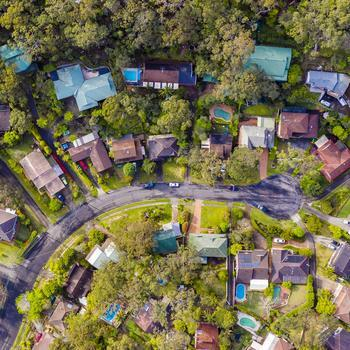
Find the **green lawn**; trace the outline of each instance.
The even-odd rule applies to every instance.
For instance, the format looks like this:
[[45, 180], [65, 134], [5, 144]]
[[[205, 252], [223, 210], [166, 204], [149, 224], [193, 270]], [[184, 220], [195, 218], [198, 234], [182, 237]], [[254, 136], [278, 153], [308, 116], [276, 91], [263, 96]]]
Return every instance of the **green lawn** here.
[[112, 190], [115, 190], [129, 185], [129, 180], [125, 177], [121, 168], [115, 168], [112, 175], [111, 175], [107, 178], [104, 179], [104, 183], [100, 185], [102, 189], [104, 190], [102, 191], [108, 192]]
[[6, 265], [15, 264], [20, 262], [22, 258], [20, 258], [22, 250], [13, 243], [12, 244], [5, 242], [0, 242], [0, 263]]
[[204, 228], [218, 230], [219, 225], [223, 223], [229, 223], [229, 217], [230, 219], [229, 211], [228, 207], [221, 202], [219, 204], [213, 205], [214, 204], [208, 205], [203, 205], [201, 211], [201, 228]]
[[320, 275], [326, 277], [328, 276], [325, 273], [325, 269], [327, 266], [329, 260], [333, 253], [334, 252], [330, 249], [318, 243], [316, 243], [316, 260], [317, 272], [316, 270], [317, 275]]
[[151, 338], [151, 336], [143, 331], [140, 327], [138, 327], [136, 323], [132, 320], [130, 319], [125, 322], [125, 324], [126, 328], [130, 337], [135, 340], [138, 344], [143, 345], [148, 342]]
[[33, 139], [31, 135], [27, 134], [23, 137], [23, 138], [20, 143], [15, 146], [11, 148], [7, 148], [6, 150], [12, 158], [18, 162], [22, 159], [28, 154], [33, 151], [32, 147], [33, 143]]
[[250, 106], [244, 109], [243, 111], [244, 115], [249, 116], [263, 116], [272, 117], [276, 113], [276, 109], [274, 107], [264, 104], [259, 104], [251, 106]]
[[149, 174], [147, 174], [141, 169], [138, 173], [136, 177], [137, 182], [142, 183], [140, 184], [151, 182], [157, 182], [157, 176], [154, 172], [154, 174], [147, 175]]
[[186, 167], [184, 166], [178, 165], [175, 160], [170, 160], [162, 164], [163, 181], [166, 182], [184, 182], [185, 178], [186, 171]]
[[247, 294], [247, 299], [243, 304], [247, 309], [249, 311], [263, 318], [264, 318], [264, 295], [262, 292], [252, 291], [248, 291]]
[[348, 199], [343, 206], [340, 211], [339, 211], [337, 216], [341, 218], [348, 218], [350, 214], [350, 199]]
[[288, 312], [299, 306], [305, 302], [306, 298], [306, 286], [304, 285], [293, 285], [291, 294], [289, 298], [288, 304], [281, 309], [284, 313]]

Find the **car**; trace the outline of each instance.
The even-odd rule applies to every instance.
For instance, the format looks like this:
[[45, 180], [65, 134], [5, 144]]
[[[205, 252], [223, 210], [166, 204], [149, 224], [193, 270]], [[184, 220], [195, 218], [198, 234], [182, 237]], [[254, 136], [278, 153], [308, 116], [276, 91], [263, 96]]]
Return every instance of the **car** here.
[[274, 238], [273, 241], [275, 243], [283, 244], [287, 242], [286, 241], [285, 239], [278, 238]]
[[179, 183], [174, 183], [170, 182], [169, 185], [169, 187], [173, 188], [177, 188], [181, 186], [180, 185]]
[[64, 142], [66, 143], [62, 143], [61, 146], [64, 151], [68, 150], [70, 147], [70, 143], [68, 142]]
[[331, 103], [325, 100], [321, 100], [320, 103], [329, 108], [330, 106], [331, 108]]
[[344, 220], [343, 223], [348, 225], [349, 223], [350, 225], [350, 221], [348, 220]]
[[81, 160], [78, 162], [80, 166], [83, 171], [87, 171], [88, 169], [88, 165], [82, 160]]
[[257, 208], [262, 211], [265, 212], [266, 210], [266, 209], [263, 205], [259, 204], [257, 204]]
[[231, 191], [237, 191], [238, 189], [235, 185], [231, 185], [230, 188]]
[[68, 184], [67, 180], [65, 176], [61, 176], [60, 178], [64, 185], [67, 186]]
[[56, 198], [63, 203], [65, 202], [65, 198], [63, 194], [59, 193], [57, 195], [56, 193]]
[[143, 185], [144, 190], [145, 189], [150, 190], [154, 188], [155, 186], [156, 185], [152, 182], [150, 182]]
[[337, 248], [336, 246], [331, 243], [330, 242], [327, 246], [328, 248], [335, 251]]
[[333, 245], [337, 247], [341, 246], [340, 245], [340, 243], [334, 240], [330, 243]]

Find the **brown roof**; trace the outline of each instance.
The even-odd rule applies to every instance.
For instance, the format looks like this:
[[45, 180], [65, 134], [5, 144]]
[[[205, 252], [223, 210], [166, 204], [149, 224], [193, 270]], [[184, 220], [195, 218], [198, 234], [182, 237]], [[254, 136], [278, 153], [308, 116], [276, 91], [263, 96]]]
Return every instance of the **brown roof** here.
[[179, 149], [176, 138], [170, 134], [168, 135], [162, 135], [150, 136], [147, 142], [149, 155], [149, 159], [153, 161], [163, 160], [168, 157], [176, 156]]
[[340, 143], [335, 143], [331, 140], [328, 140], [317, 149], [317, 154], [320, 158], [324, 164], [323, 168], [321, 170], [322, 173], [329, 182], [333, 182], [332, 181], [350, 168], [350, 151], [347, 147]]
[[0, 105], [0, 132], [5, 132], [9, 130], [10, 128], [10, 110], [9, 106], [5, 105]]
[[309, 259], [304, 256], [290, 253], [288, 250], [272, 249], [272, 263], [271, 282], [276, 283], [281, 283], [285, 281], [290, 281], [294, 284], [305, 284], [309, 273]]
[[199, 324], [195, 334], [195, 349], [202, 350], [219, 350], [218, 329], [215, 325], [210, 324], [201, 322]]
[[73, 161], [76, 162], [89, 158], [91, 159], [91, 161], [97, 172], [101, 172], [106, 170], [112, 167], [112, 163], [109, 157], [106, 149], [101, 138], [96, 140], [92, 141], [77, 147], [71, 147], [68, 151]]
[[49, 350], [50, 346], [50, 345], [54, 340], [55, 338], [50, 334], [45, 332], [42, 336], [39, 342], [35, 343], [32, 349], [33, 350]]
[[149, 69], [145, 68], [143, 74], [143, 78], [142, 78], [144, 82], [154, 82], [173, 83], [179, 83], [179, 71], [175, 70], [165, 70]]
[[318, 129], [319, 117], [318, 113], [310, 113], [302, 112], [304, 113], [292, 112], [286, 112], [282, 111], [280, 121], [278, 129], [278, 136], [283, 139], [296, 138], [316, 138], [318, 133]]
[[70, 271], [68, 279], [66, 283], [66, 287], [65, 287], [67, 294], [71, 297], [76, 298], [80, 298], [85, 296], [89, 292], [92, 278], [92, 271], [80, 266], [75, 264]]
[[142, 160], [143, 158], [142, 150], [142, 146], [140, 140], [132, 138], [115, 140], [112, 143], [112, 150], [114, 157], [116, 163], [120, 163], [127, 162]]
[[38, 149], [29, 154], [20, 161], [20, 163], [24, 169], [24, 172], [27, 178], [33, 182], [35, 186], [39, 189], [45, 187], [49, 194], [52, 196], [65, 188], [63, 183], [41, 151]]
[[285, 340], [281, 338], [279, 338], [273, 349], [274, 350], [289, 350], [294, 349], [294, 346], [289, 343]]
[[249, 284], [251, 279], [261, 279], [268, 280], [269, 276], [268, 265], [268, 251], [261, 249], [257, 249], [250, 251], [239, 251], [236, 257], [237, 267], [237, 282], [240, 283]]
[[53, 312], [48, 321], [48, 324], [53, 327], [62, 332], [66, 331], [65, 330], [65, 327], [64, 320], [67, 315], [68, 314], [72, 312], [76, 313], [79, 309], [80, 308], [76, 305], [65, 301], [60, 301]]
[[340, 291], [334, 300], [334, 302], [336, 306], [336, 310], [334, 316], [346, 323], [350, 325], [350, 288], [343, 286], [342, 286]]
[[209, 138], [209, 149], [210, 151], [215, 153], [221, 158], [226, 158], [230, 155], [232, 148], [233, 139], [231, 135], [219, 134], [211, 134]]
[[144, 332], [148, 333], [152, 333], [156, 327], [156, 324], [153, 322], [152, 317], [153, 307], [152, 302], [148, 302], [150, 303], [145, 304], [138, 312], [135, 318], [135, 322]]

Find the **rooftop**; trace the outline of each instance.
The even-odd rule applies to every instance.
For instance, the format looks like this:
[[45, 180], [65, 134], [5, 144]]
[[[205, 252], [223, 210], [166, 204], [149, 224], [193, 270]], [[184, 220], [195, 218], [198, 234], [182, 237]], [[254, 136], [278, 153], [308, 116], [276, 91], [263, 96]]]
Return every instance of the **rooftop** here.
[[197, 234], [191, 233], [189, 236], [189, 244], [194, 247], [194, 248], [198, 253], [200, 257], [208, 257], [227, 258], [227, 238], [225, 234]]
[[148, 152], [149, 154], [149, 159], [153, 161], [160, 161], [173, 156], [177, 156], [179, 148], [176, 138], [173, 135], [170, 134], [166, 135], [158, 135], [150, 136], [147, 141]]
[[60, 301], [51, 315], [48, 321], [48, 324], [61, 332], [65, 332], [65, 327], [64, 320], [66, 316], [70, 313], [74, 313], [78, 312], [79, 308], [78, 306], [69, 302], [65, 301]]
[[232, 148], [233, 140], [232, 136], [229, 134], [211, 134], [209, 137], [209, 149], [210, 151], [215, 153], [221, 158], [228, 158], [231, 153]]
[[80, 298], [85, 296], [89, 292], [92, 278], [92, 271], [85, 268], [76, 264], [74, 264], [69, 273], [68, 279], [66, 283], [65, 289], [68, 295], [73, 298]]
[[116, 262], [120, 261], [119, 260], [119, 254], [115, 245], [114, 242], [109, 239], [107, 239], [103, 245], [102, 247], [98, 245], [95, 245], [95, 246], [85, 258], [91, 265], [97, 269], [103, 268], [106, 265], [111, 261]]
[[6, 209], [0, 209], [0, 240], [11, 241], [14, 237], [16, 233], [16, 231], [18, 220], [18, 216], [17, 216], [15, 211], [14, 210]]
[[342, 328], [338, 328], [333, 334], [326, 339], [325, 346], [327, 350], [348, 350], [350, 347], [350, 333], [346, 331], [346, 330]]
[[348, 287], [342, 286], [341, 285], [340, 290], [337, 294], [334, 299], [334, 302], [336, 306], [336, 310], [334, 316], [336, 317], [345, 323], [350, 324], [350, 288]]
[[332, 261], [332, 265], [336, 274], [346, 279], [350, 279], [350, 245], [346, 243], [345, 243], [341, 245], [341, 247], [336, 251], [335, 252], [335, 257]]
[[244, 147], [248, 147], [249, 149], [260, 148], [258, 147], [271, 149], [274, 145], [274, 130], [263, 127], [247, 125], [242, 125], [239, 131], [239, 145]]
[[176, 238], [177, 238], [177, 234], [173, 229], [169, 229], [167, 230], [163, 230], [158, 232], [154, 234], [154, 246], [153, 251], [157, 254], [167, 254], [176, 252], [178, 248]]
[[132, 162], [142, 160], [144, 151], [139, 138], [135, 138], [130, 134], [118, 140], [112, 140], [112, 150], [115, 162], [117, 163]]
[[219, 350], [219, 337], [218, 330], [217, 326], [207, 323], [201, 322], [200, 324], [199, 322], [195, 335], [195, 349], [198, 350]]
[[0, 133], [8, 131], [10, 128], [10, 109], [8, 105], [0, 105]]

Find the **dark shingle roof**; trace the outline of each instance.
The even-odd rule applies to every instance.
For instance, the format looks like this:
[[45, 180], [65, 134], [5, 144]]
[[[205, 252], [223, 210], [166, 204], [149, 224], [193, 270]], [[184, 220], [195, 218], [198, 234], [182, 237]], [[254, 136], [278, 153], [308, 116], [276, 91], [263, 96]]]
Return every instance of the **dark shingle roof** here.
[[346, 244], [343, 244], [339, 249], [338, 253], [333, 263], [335, 273], [343, 277], [348, 279], [350, 275], [350, 245]]
[[9, 211], [0, 209], [0, 240], [12, 240], [16, 232], [17, 220], [17, 215], [10, 212]]
[[71, 297], [76, 298], [80, 298], [86, 296], [86, 295], [90, 289], [91, 282], [92, 278], [92, 271], [88, 270], [81, 266], [75, 264], [70, 271], [67, 282], [65, 287], [67, 294]]
[[350, 349], [350, 333], [345, 330], [341, 328], [339, 328], [325, 341], [325, 346], [327, 350], [346, 350]]
[[251, 279], [268, 279], [268, 251], [260, 249], [250, 251], [240, 251], [237, 255], [237, 282], [242, 283], [249, 284]]
[[151, 136], [147, 141], [149, 156], [150, 160], [156, 161], [165, 159], [165, 158], [173, 156], [177, 156], [177, 153], [179, 149], [176, 138], [172, 135], [159, 135], [155, 136]]
[[5, 105], [0, 105], [0, 132], [5, 132], [9, 130], [10, 128], [10, 111], [9, 106]]

